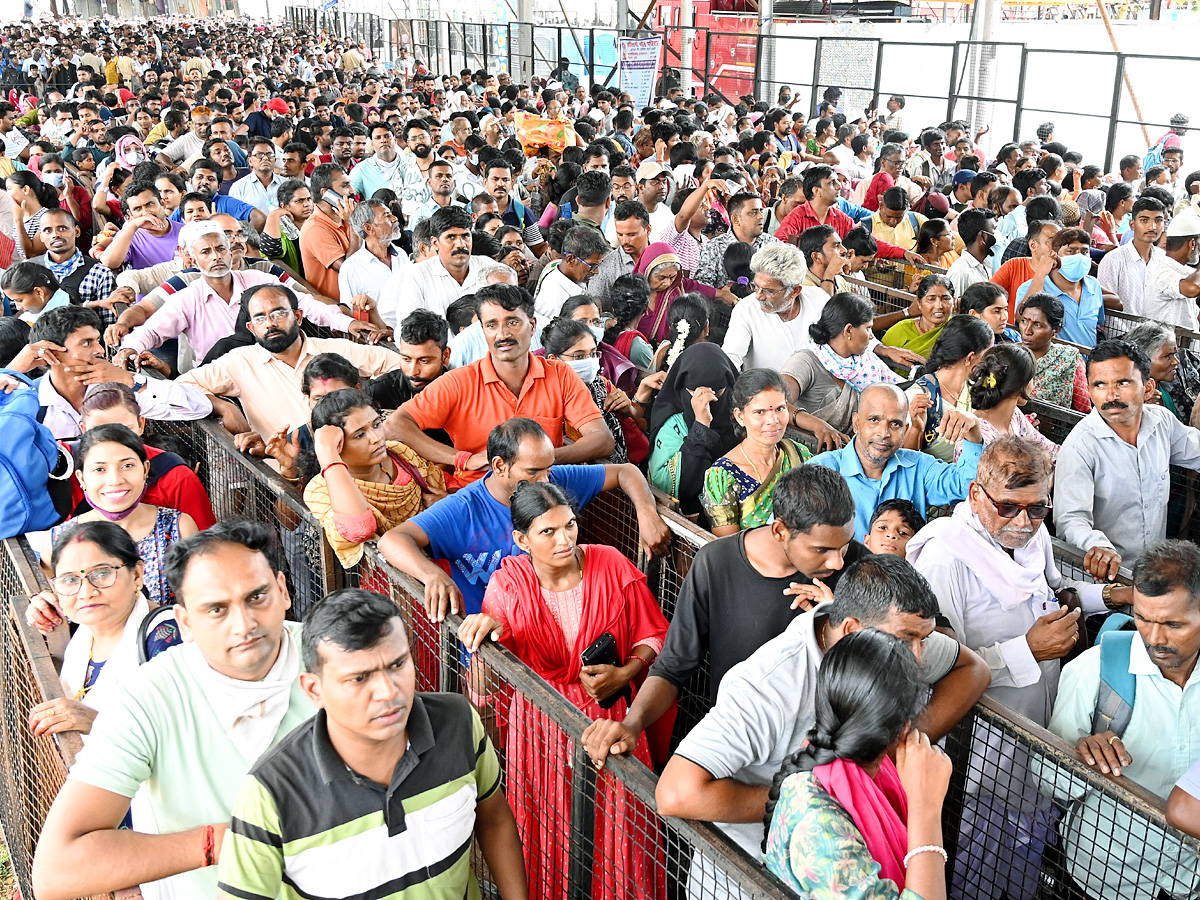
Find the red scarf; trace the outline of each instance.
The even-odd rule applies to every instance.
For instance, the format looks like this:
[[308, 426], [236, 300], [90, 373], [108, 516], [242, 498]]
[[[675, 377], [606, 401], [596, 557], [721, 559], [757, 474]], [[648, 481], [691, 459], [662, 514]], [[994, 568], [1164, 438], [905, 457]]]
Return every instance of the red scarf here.
[[854, 762], [840, 759], [813, 768], [813, 774], [829, 794], [846, 809], [863, 838], [872, 857], [881, 866], [881, 876], [894, 882], [901, 892], [905, 886], [904, 857], [907, 851], [907, 799], [893, 761], [886, 755], [874, 779]]

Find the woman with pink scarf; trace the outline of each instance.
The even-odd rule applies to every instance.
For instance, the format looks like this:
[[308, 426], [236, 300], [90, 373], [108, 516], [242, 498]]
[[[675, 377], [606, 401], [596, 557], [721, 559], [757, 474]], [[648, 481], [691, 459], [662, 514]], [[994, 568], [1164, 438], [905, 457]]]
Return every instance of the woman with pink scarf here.
[[[819, 672], [815, 702], [816, 719], [805, 747], [784, 762], [772, 785], [766, 811], [765, 861], [772, 871], [801, 895], [823, 900], [946, 900], [946, 853], [943, 847], [941, 817], [952, 768], [950, 761], [913, 726], [924, 695], [918, 679], [918, 663], [907, 643], [873, 628], [848, 634], [826, 652]], [[894, 748], [895, 763], [887, 753]]]

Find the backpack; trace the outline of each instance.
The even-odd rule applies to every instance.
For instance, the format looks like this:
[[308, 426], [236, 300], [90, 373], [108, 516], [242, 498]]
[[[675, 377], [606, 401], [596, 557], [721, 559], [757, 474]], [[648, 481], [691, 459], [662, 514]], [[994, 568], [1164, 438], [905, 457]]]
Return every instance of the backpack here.
[[1120, 738], [1129, 725], [1136, 696], [1136, 677], [1129, 670], [1132, 643], [1137, 634], [1136, 630], [1122, 630], [1134, 622], [1131, 616], [1115, 612], [1105, 621], [1099, 635], [1101, 662], [1099, 691], [1093, 717], [1091, 731], [1092, 735], [1110, 731]]
[[1154, 166], [1161, 165], [1166, 142], [1175, 133], [1170, 131], [1151, 147], [1147, 151], [1143, 158], [1143, 172]]
[[48, 486], [51, 478], [62, 479], [69, 476], [74, 465], [65, 465], [65, 474], [55, 473], [60, 467], [60, 449], [52, 433], [40, 421], [41, 412], [37, 393], [32, 383], [24, 374], [1, 368], [1, 373], [21, 381], [24, 386], [10, 393], [0, 393], [0, 431], [6, 438], [0, 446], [0, 537], [5, 539], [29, 532], [48, 529], [61, 520]]
[[138, 664], [142, 665], [171, 647], [183, 643], [176, 617], [174, 604], [159, 606], [147, 614], [139, 624], [137, 642]]
[[82, 305], [83, 301], [79, 291], [80, 286], [90, 270], [95, 266], [100, 264], [98, 260], [85, 253], [80, 264], [76, 269], [59, 282], [60, 287], [70, 298], [70, 302], [74, 305]]

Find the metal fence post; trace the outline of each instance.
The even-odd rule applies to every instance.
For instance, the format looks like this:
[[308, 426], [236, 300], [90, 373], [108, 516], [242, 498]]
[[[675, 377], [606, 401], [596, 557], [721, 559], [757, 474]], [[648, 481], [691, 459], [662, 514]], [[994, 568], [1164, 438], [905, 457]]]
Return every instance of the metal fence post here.
[[880, 95], [882, 83], [883, 58], [884, 54], [885, 42], [878, 40], [876, 48], [876, 62], [872, 97], [869, 105], [873, 107], [875, 106]]
[[1025, 107], [1024, 99], [1027, 69], [1028, 49], [1023, 45], [1021, 49], [1021, 59], [1018, 78], [1018, 86], [1017, 99], [1014, 116], [1014, 126], [1013, 141], [1019, 141], [1021, 122]]
[[960, 42], [956, 41], [953, 46], [952, 63], [947, 91], [947, 106], [946, 121], [952, 121], [954, 118], [954, 114], [956, 102], [956, 86], [958, 75], [958, 70], [960, 59]]
[[592, 851], [595, 846], [595, 829], [597, 772], [582, 744], [576, 741], [572, 761], [572, 781], [569, 861], [567, 891], [568, 900], [590, 900], [592, 893]]
[[482, 58], [482, 67], [485, 71], [489, 71], [488, 61], [489, 57], [490, 27], [488, 23], [481, 24]]
[[1121, 105], [1126, 59], [1125, 55], [1118, 52], [1116, 62], [1114, 83], [1108, 133], [1105, 154], [1104, 172], [1110, 171], [1112, 167]]
[[818, 36], [814, 56], [814, 62], [813, 75], [811, 89], [810, 103], [807, 110], [812, 113], [816, 112], [817, 108], [823, 45], [824, 38]]
[[595, 27], [588, 29], [587, 61], [586, 59], [589, 94], [591, 86], [596, 82], [595, 61], [595, 54], [596, 38]]
[[[756, 64], [754, 68], [754, 72], [752, 88], [752, 94], [756, 97], [763, 97], [762, 84], [761, 67]], [[755, 60], [761, 60], [763, 56], [763, 50], [764, 36], [760, 29], [756, 35], [756, 39]], [[706, 66], [709, 56], [712, 54], [706, 54]]]

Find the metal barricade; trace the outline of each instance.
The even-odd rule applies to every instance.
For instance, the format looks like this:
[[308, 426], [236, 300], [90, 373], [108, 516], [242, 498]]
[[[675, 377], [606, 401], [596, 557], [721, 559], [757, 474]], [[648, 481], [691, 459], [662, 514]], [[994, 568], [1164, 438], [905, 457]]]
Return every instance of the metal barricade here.
[[[844, 276], [846, 281], [852, 285], [858, 291], [867, 293], [875, 306], [877, 315], [883, 315], [907, 312], [916, 299], [915, 295], [905, 290], [876, 281], [850, 276]], [[863, 276], [870, 274], [864, 270]]]
[[177, 436], [193, 453], [189, 458], [199, 460], [199, 476], [207, 490], [216, 518], [243, 518], [271, 524], [277, 528], [287, 571], [292, 602], [291, 615], [300, 620], [311, 605], [341, 584], [341, 568], [324, 536], [321, 524], [308, 509], [299, 490], [284, 480], [264, 461], [239, 451], [232, 436], [213, 418], [191, 422], [152, 422], [156, 431]]
[[32, 898], [32, 859], [38, 836], [50, 806], [66, 778], [67, 772], [83, 744], [78, 733], [64, 733], [51, 737], [35, 737], [29, 729], [29, 711], [41, 702], [64, 697], [57, 670], [68, 635], [64, 625], [47, 638], [25, 623], [28, 596], [48, 587], [26, 538], [20, 537], [3, 541], [0, 550], [0, 587], [7, 599], [0, 616], [0, 745], [4, 750], [0, 773], [0, 823], [13, 875], [21, 896]]
[[945, 738], [945, 749], [955, 765], [943, 811], [943, 836], [951, 858], [951, 896], [991, 898], [1024, 896], [1068, 900], [1192, 897], [1200, 886], [1199, 842], [1166, 825], [1163, 800], [1125, 777], [1113, 779], [1095, 772], [1079, 761], [1074, 748], [1038, 725], [985, 697]]
[[[599, 773], [578, 741], [591, 720], [522, 662], [499, 645], [489, 644], [470, 657], [456, 638], [460, 619], [452, 615], [440, 626], [431, 625], [422, 610], [420, 586], [391, 568], [372, 547], [368, 549], [360, 566], [360, 584], [392, 597], [408, 627], [418, 671], [418, 689], [462, 692], [478, 710], [504, 767], [504, 790], [516, 817], [526, 856], [531, 895], [572, 898], [681, 896], [689, 871], [701, 864], [714, 881], [707, 888], [694, 884], [689, 895], [696, 898], [727, 896], [729, 887], [747, 898], [784, 898], [796, 896], [712, 826], [658, 816], [654, 802], [655, 776], [637, 760], [613, 756]], [[486, 864], [476, 849], [474, 870], [487, 882]]]

